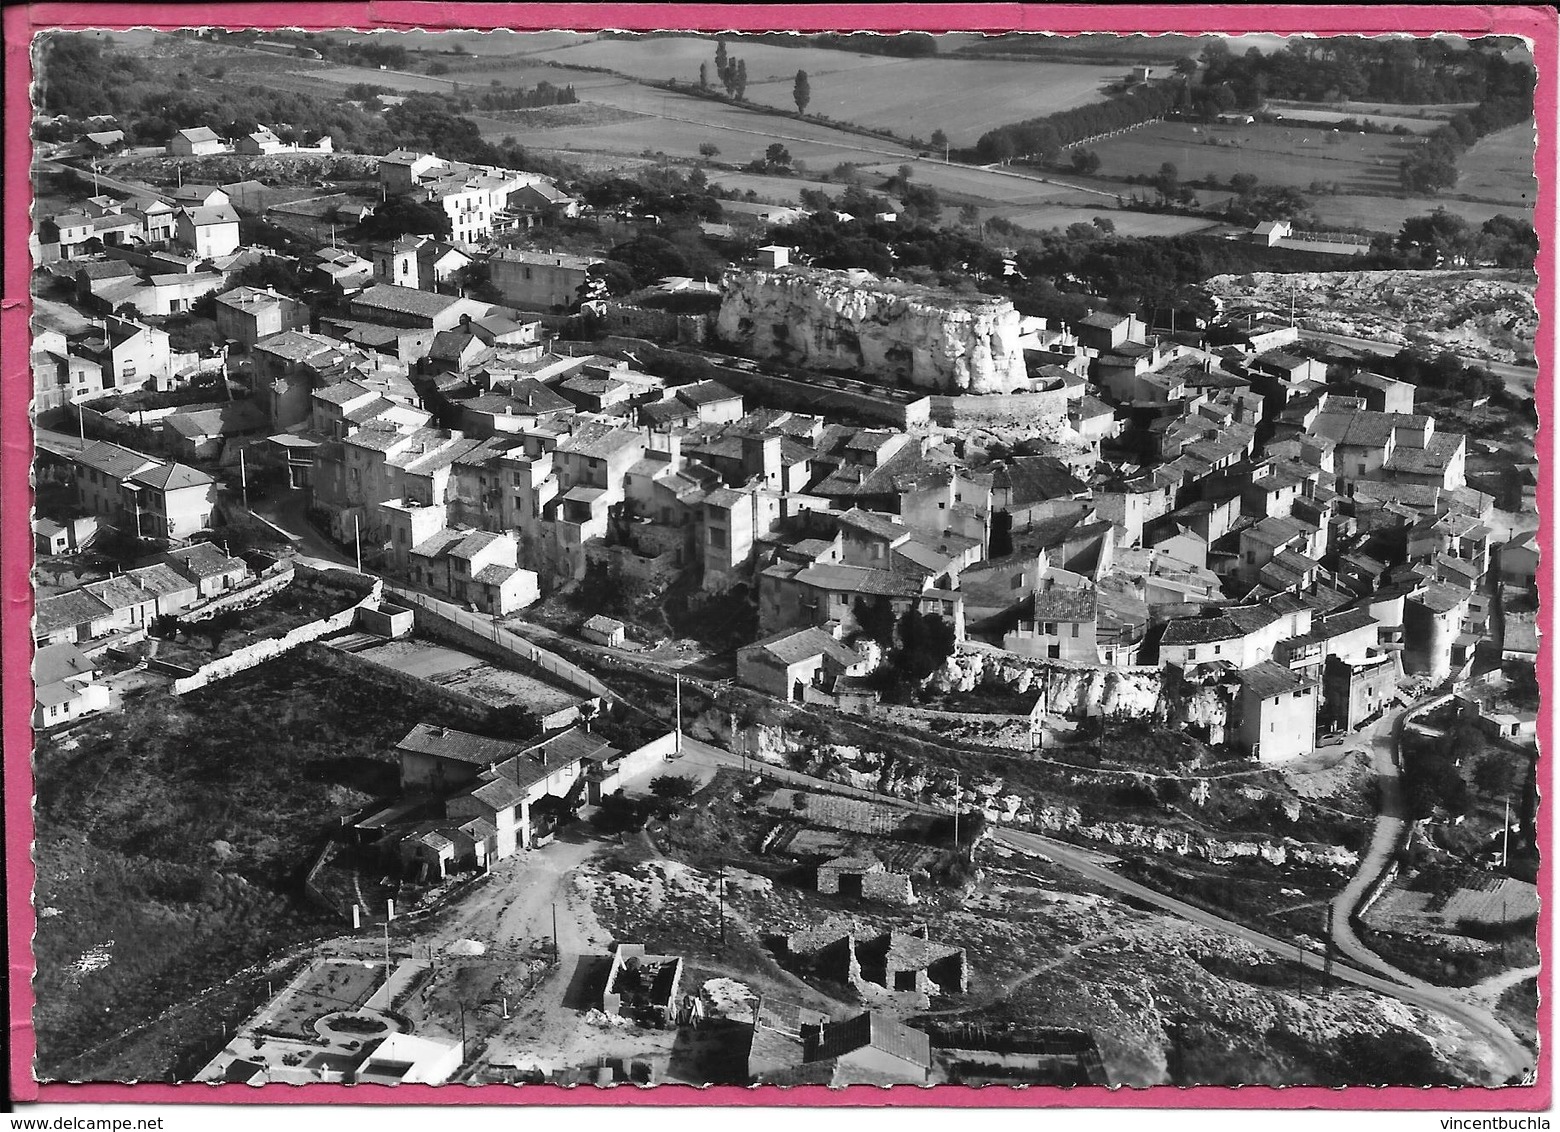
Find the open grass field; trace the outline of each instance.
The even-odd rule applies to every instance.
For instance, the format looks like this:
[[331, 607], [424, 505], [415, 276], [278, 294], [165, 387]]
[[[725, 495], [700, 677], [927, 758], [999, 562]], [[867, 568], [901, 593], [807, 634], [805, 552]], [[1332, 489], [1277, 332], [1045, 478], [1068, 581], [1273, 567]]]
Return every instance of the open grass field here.
[[749, 191], [755, 192], [761, 201], [791, 205], [799, 203], [799, 194], [804, 190], [818, 190], [836, 196], [844, 191], [846, 186], [842, 183], [817, 181], [800, 178], [771, 176], [719, 170], [707, 173], [709, 182], [722, 188], [745, 193]]
[[1535, 175], [1535, 136], [1533, 123], [1528, 122], [1495, 132], [1480, 139], [1458, 161], [1459, 177], [1455, 190], [1460, 194], [1521, 205], [1526, 210], [1536, 205], [1537, 183]]
[[1446, 198], [1394, 197], [1341, 194], [1337, 196], [1320, 196], [1313, 198], [1313, 208], [1324, 225], [1331, 227], [1356, 227], [1378, 232], [1396, 233], [1406, 219], [1427, 214], [1440, 207], [1476, 225], [1498, 214], [1531, 219], [1531, 206], [1486, 204]]
[[621, 79], [612, 84], [591, 89], [589, 100], [656, 117], [656, 122], [634, 121], [584, 128], [527, 129], [514, 122], [479, 122], [483, 135], [491, 140], [512, 134], [522, 146], [564, 152], [590, 152], [635, 155], [648, 149], [676, 157], [696, 157], [701, 143], [718, 145], [722, 161], [742, 163], [762, 157], [771, 142], [783, 142], [795, 160], [823, 169], [844, 162], [901, 161], [913, 155], [903, 146], [810, 123], [786, 120], [691, 96], [666, 93]]
[[1023, 228], [1039, 231], [1055, 228], [1064, 229], [1074, 223], [1091, 223], [1097, 216], [1109, 220], [1114, 226], [1116, 235], [1136, 237], [1153, 237], [1172, 236], [1207, 230], [1219, 226], [1219, 221], [1186, 216], [1143, 213], [1107, 208], [1096, 208], [1062, 205], [1043, 205], [1031, 208], [1000, 208], [992, 210], [992, 215], [1000, 216]]
[[[577, 32], [514, 32], [504, 28], [488, 32], [453, 31], [449, 32], [405, 31], [394, 33], [393, 41], [410, 51], [442, 53], [456, 48], [475, 56], [508, 56], [554, 49], [582, 41], [591, 37]], [[332, 37], [347, 43], [373, 43], [385, 37], [372, 34], [341, 33]]]
[[[1104, 84], [1121, 77], [1124, 68], [1112, 65], [1082, 65], [937, 58], [903, 59], [818, 48], [786, 48], [760, 44], [743, 44], [731, 50], [748, 65], [748, 100], [785, 109], [793, 109], [792, 90], [797, 70], [808, 71], [812, 95], [809, 112], [865, 126], [891, 129], [902, 135], [926, 138], [937, 129], [945, 130], [954, 144], [972, 144], [981, 133], [998, 125], [1102, 100]], [[689, 37], [637, 41], [595, 41], [545, 53], [545, 57], [561, 63], [606, 67], [637, 77], [659, 80], [696, 81], [700, 63], [713, 63], [714, 43]]]
[[1086, 146], [1101, 157], [1101, 172], [1112, 177], [1156, 172], [1165, 161], [1175, 165], [1182, 180], [1200, 180], [1212, 174], [1224, 182], [1237, 172], [1255, 175], [1261, 184], [1289, 186], [1304, 190], [1312, 181], [1337, 182], [1345, 192], [1380, 193], [1397, 189], [1399, 162], [1416, 146], [1415, 140], [1387, 135], [1347, 135], [1295, 127], [1259, 125], [1197, 125], [1181, 122], [1159, 122]]
[[1330, 107], [1296, 106], [1274, 106], [1270, 104], [1269, 109], [1276, 115], [1290, 122], [1313, 122], [1330, 125], [1342, 119], [1351, 118], [1385, 129], [1403, 128], [1414, 134], [1428, 134], [1444, 124], [1445, 119], [1437, 117], [1410, 117], [1335, 110]]

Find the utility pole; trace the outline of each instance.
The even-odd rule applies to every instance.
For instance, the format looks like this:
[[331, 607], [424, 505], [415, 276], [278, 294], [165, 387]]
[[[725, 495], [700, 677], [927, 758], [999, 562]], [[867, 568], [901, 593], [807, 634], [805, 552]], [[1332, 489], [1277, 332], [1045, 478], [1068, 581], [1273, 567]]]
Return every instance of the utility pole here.
[[720, 923], [719, 928], [721, 944], [723, 948], [726, 941], [725, 888], [725, 876], [726, 862], [723, 856], [720, 863], [720, 871], [718, 883], [718, 891], [720, 915]]
[[360, 517], [354, 513], [354, 524], [356, 555], [356, 567], [359, 574], [363, 573], [362, 564], [362, 556], [360, 526]]
[[390, 923], [393, 916], [393, 901], [387, 900], [387, 916], [384, 927], [384, 945], [386, 980], [388, 986], [391, 975], [390, 934]]
[[956, 855], [960, 847], [960, 809], [961, 805], [960, 778], [959, 773], [955, 770], [954, 775], [955, 792], [953, 814], [953, 847]]
[[553, 948], [555, 964], [560, 960], [557, 926], [557, 913], [556, 902], [551, 904]]
[[681, 681], [680, 675], [674, 677], [675, 687], [675, 743], [674, 750], [680, 755], [682, 751], [682, 738]]
[[247, 471], [245, 450], [240, 447], [241, 490], [243, 506], [246, 511], [249, 509], [247, 494]]
[[1324, 985], [1331, 985], [1333, 970], [1334, 936], [1334, 925], [1335, 907], [1330, 901], [1327, 905], [1324, 963]]
[[1505, 801], [1504, 812], [1503, 837], [1501, 862], [1503, 871], [1508, 867], [1509, 853], [1510, 818], [1509, 795]]

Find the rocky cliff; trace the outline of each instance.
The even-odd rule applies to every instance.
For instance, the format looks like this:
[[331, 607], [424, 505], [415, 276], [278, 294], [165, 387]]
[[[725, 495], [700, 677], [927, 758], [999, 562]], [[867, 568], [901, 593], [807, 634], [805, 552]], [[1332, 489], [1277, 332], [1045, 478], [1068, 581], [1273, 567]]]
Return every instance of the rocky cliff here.
[[1176, 730], [1197, 727], [1215, 743], [1222, 742], [1225, 730], [1232, 723], [1238, 688], [1216, 681], [1189, 683], [1168, 676], [1163, 669], [1084, 666], [1019, 656], [1013, 653], [967, 649], [951, 655], [931, 677], [928, 685], [937, 692], [970, 691], [985, 685], [1023, 694], [1034, 693], [1045, 697], [1045, 712], [1074, 719], [1102, 716], [1150, 719]]
[[939, 392], [1008, 393], [1029, 389], [1019, 337], [1019, 316], [1009, 300], [980, 296], [965, 296], [893, 280], [881, 280], [866, 273], [791, 268], [782, 270], [732, 273], [724, 283], [716, 334], [729, 345], [752, 356], [825, 369], [843, 370]]

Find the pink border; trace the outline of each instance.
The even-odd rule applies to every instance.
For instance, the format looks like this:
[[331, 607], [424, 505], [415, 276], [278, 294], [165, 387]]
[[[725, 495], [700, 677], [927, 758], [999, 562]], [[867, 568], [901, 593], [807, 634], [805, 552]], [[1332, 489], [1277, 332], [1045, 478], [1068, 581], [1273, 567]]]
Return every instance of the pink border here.
[[[1226, 6], [1171, 7], [1061, 4], [831, 5], [442, 4], [372, 0], [366, 3], [278, 3], [196, 7], [179, 4], [38, 4], [4, 10], [5, 91], [4, 216], [7, 255], [0, 318], [0, 459], [5, 505], [0, 520], [0, 641], [6, 659], [0, 678], [4, 709], [6, 863], [13, 1097], [14, 1101], [278, 1104], [422, 1104], [827, 1106], [1360, 1109], [1540, 1111], [1548, 1109], [1553, 1087], [1548, 1067], [1552, 976], [1547, 962], [1539, 978], [1541, 1051], [1537, 1084], [1517, 1091], [1287, 1088], [1147, 1090], [873, 1089], [627, 1088], [586, 1094], [559, 1088], [469, 1090], [446, 1087], [83, 1085], [39, 1085], [34, 1082], [30, 942], [35, 922], [32, 903], [17, 894], [32, 892], [30, 757], [30, 465], [28, 331], [30, 254], [29, 42], [33, 31], [49, 27], [122, 29], [140, 26], [431, 28], [773, 30], [979, 30], [1364, 34], [1437, 32], [1526, 36], [1533, 41], [1537, 68], [1539, 287], [1539, 404], [1552, 403], [1554, 359], [1557, 65], [1557, 14], [1551, 8], [1407, 5], [1390, 7]], [[1546, 509], [1554, 491], [1553, 424], [1544, 413], [1539, 430], [1542, 553], [1553, 551]], [[1555, 662], [1549, 603], [1545, 603], [1539, 669], [1545, 690], [1554, 686]], [[1554, 806], [1540, 808], [1541, 845], [1551, 845]], [[1538, 938], [1550, 939], [1553, 902], [1544, 900]], [[1543, 750], [1553, 741], [1553, 719], [1546, 711], [1539, 723]], [[1546, 852], [1539, 875], [1540, 892], [1547, 892], [1554, 872]]]

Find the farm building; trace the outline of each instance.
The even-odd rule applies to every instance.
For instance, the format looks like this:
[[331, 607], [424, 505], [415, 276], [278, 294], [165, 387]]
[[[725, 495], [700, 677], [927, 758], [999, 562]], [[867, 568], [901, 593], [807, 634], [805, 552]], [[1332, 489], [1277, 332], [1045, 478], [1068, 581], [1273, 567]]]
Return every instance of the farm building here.
[[586, 621], [582, 628], [582, 635], [588, 640], [609, 647], [617, 648], [623, 645], [625, 638], [625, 627], [622, 622], [602, 615], [595, 615]]
[[876, 1011], [867, 1011], [851, 1019], [802, 1027], [804, 1078], [837, 1087], [853, 1084], [926, 1084], [930, 1078], [931, 1050], [929, 1036]]
[[167, 143], [166, 152], [172, 156], [198, 156], [219, 153], [223, 148], [222, 140], [210, 127], [195, 127], [176, 131]]

